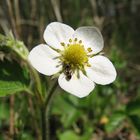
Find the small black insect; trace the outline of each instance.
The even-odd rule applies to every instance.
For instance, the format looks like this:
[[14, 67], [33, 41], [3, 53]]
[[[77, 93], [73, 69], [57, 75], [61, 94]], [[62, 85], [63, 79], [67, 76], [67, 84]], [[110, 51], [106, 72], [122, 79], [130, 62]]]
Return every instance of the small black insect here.
[[63, 65], [64, 69], [64, 73], [66, 77], [65, 77], [68, 82], [70, 80], [72, 76], [72, 72], [71, 65], [69, 64], [65, 64]]
[[65, 77], [68, 82], [71, 78], [72, 76], [70, 73], [69, 75], [65, 75], [67, 76]]

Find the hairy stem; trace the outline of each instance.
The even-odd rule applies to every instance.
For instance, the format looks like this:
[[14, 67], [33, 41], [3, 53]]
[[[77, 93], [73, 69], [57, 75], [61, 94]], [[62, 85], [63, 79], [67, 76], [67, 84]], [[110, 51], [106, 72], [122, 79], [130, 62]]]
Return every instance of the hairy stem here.
[[41, 111], [41, 119], [42, 123], [41, 121], [42, 133], [42, 140], [48, 140], [47, 137], [46, 133], [47, 129], [46, 120], [46, 113], [45, 108], [46, 107], [42, 106]]
[[53, 97], [58, 84], [57, 81], [57, 79], [54, 83], [54, 84], [51, 89], [42, 107], [41, 112], [42, 126], [42, 140], [50, 140], [50, 134], [49, 119], [49, 114], [51, 102]]
[[57, 79], [54, 83], [54, 84], [50, 90], [50, 91], [45, 101], [45, 105], [46, 111], [49, 107], [50, 102], [51, 103], [52, 98], [54, 94], [52, 93], [54, 93], [56, 89], [58, 84]]
[[41, 80], [37, 71], [30, 65], [28, 61], [25, 61], [25, 62], [29, 68], [30, 70], [30, 74], [34, 81], [35, 81], [36, 87], [36, 92], [35, 93], [38, 100], [39, 98], [39, 103], [43, 103], [44, 101], [43, 100], [42, 91]]

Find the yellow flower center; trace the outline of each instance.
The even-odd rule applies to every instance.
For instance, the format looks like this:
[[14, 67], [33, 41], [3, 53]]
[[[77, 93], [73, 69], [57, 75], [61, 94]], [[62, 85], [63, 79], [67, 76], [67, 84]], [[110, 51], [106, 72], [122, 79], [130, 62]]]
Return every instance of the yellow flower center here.
[[61, 44], [61, 47], [62, 45], [64, 49], [63, 51], [59, 50], [54, 50], [61, 54], [59, 57], [55, 57], [57, 58], [55, 59], [59, 58], [57, 59], [61, 60], [59, 61], [60, 65], [58, 65], [58, 68], [61, 64], [62, 65], [62, 71], [65, 75], [66, 76], [66, 80], [70, 80], [74, 72], [78, 73], [77, 74], [78, 79], [79, 77], [79, 70], [80, 70], [85, 74], [86, 74], [85, 70], [85, 66], [91, 67], [92, 66], [88, 63], [88, 59], [90, 56], [89, 52], [90, 54], [92, 51], [92, 49], [90, 48], [85, 49], [83, 43], [82, 45], [82, 40], [78, 40], [77, 38], [73, 39], [69, 39], [69, 43], [67, 44], [66, 44], [63, 42], [59, 43]]
[[84, 65], [88, 65], [88, 54], [89, 50], [87, 49], [86, 51], [83, 44], [82, 45], [82, 40], [77, 41], [79, 40], [77, 38], [73, 39], [75, 40], [69, 39], [69, 44], [65, 44], [64, 42], [61, 42], [61, 44], [64, 48], [64, 52], [63, 50], [62, 54], [61, 58], [60, 58], [63, 64], [69, 64], [73, 70], [78, 69], [76, 68], [80, 69], [83, 69], [84, 67]]
[[86, 62], [87, 64], [88, 59], [87, 54], [84, 48], [81, 44], [70, 44], [64, 51], [64, 55], [63, 53], [64, 57], [64, 60], [68, 63], [75, 66], [80, 66], [85, 64]]

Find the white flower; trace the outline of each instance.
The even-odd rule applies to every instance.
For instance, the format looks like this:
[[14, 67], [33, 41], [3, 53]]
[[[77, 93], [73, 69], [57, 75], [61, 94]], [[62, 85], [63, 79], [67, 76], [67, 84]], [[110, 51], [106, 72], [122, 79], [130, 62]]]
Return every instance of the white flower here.
[[102, 36], [100, 32], [97, 28], [93, 27], [81, 27], [75, 30], [69, 26], [62, 23], [57, 22], [53, 22], [48, 25], [45, 30], [44, 35], [44, 39], [47, 44], [41, 44], [33, 48], [30, 53], [28, 58], [34, 68], [41, 73], [48, 76], [55, 75], [59, 75], [58, 82], [61, 88], [70, 93], [76, 96], [80, 97], [84, 97], [88, 95], [95, 87], [95, 83], [103, 85], [110, 84], [115, 80], [116, 76], [116, 71], [113, 65], [109, 59], [103, 56], [98, 52], [102, 51], [104, 44]]

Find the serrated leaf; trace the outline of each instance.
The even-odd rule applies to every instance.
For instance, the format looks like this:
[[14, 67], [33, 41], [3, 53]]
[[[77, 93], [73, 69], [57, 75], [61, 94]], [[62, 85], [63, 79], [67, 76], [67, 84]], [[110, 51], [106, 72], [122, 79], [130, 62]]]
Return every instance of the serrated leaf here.
[[13, 62], [5, 60], [6, 61], [1, 62], [0, 60], [0, 97], [7, 96], [7, 95], [16, 93], [24, 90], [27, 89], [28, 81], [25, 77], [23, 71], [23, 70], [19, 65], [17, 62], [13, 61]]
[[5, 96], [9, 94], [13, 94], [17, 92], [23, 91], [23, 90], [27, 88], [19, 82], [18, 81], [14, 82], [16, 81], [7, 82], [9, 81], [0, 81], [0, 97], [1, 97]]

